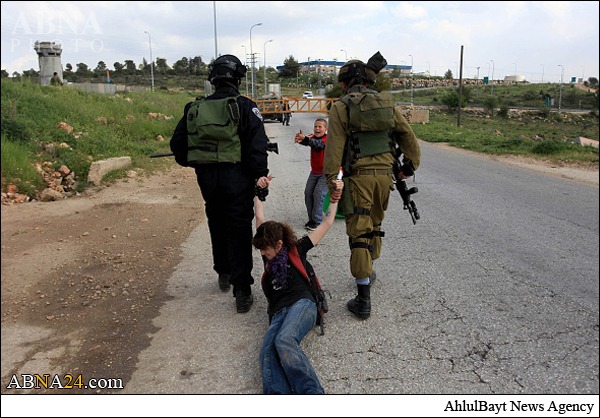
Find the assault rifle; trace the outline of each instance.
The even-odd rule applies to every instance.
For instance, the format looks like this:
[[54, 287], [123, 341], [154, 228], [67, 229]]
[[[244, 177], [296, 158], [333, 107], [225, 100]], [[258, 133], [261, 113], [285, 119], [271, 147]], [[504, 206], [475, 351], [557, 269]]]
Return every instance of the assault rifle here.
[[[268, 143], [267, 141], [267, 151], [270, 152], [275, 152], [277, 155], [279, 152], [278, 147], [278, 143], [269, 141]], [[150, 158], [157, 158], [173, 156], [175, 155], [172, 153], [156, 153], [150, 155]]]
[[396, 163], [394, 164], [393, 171], [396, 182], [396, 187], [402, 199], [404, 206], [403, 210], [408, 210], [414, 225], [419, 218], [420, 220], [420, 215], [415, 203], [410, 196], [418, 192], [418, 188], [416, 187], [407, 188], [405, 180], [400, 179], [399, 174], [402, 166], [399, 160], [396, 160]]

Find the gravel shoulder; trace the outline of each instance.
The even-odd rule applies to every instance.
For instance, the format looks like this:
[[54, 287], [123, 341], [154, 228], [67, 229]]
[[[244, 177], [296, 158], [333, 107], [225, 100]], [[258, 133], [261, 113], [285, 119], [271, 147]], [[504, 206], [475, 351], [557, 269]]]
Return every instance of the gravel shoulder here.
[[14, 373], [51, 373], [128, 379], [133, 371], [139, 352], [148, 345], [153, 331], [152, 318], [156, 317], [163, 302], [170, 298], [165, 289], [169, 276], [180, 259], [180, 245], [203, 218], [200, 195], [193, 170], [173, 165], [173, 169], [148, 177], [140, 176], [88, 191], [81, 196], [53, 202], [35, 202], [2, 207], [1, 317], [2, 323], [2, 393], [21, 393], [5, 388]]

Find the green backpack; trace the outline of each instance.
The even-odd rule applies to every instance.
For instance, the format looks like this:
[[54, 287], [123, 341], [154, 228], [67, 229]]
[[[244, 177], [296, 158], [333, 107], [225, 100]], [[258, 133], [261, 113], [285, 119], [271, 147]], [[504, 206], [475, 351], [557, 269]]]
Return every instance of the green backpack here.
[[339, 99], [346, 105], [349, 123], [349, 135], [345, 144], [343, 165], [344, 171], [350, 173], [352, 169], [352, 164], [359, 158], [385, 153], [391, 151], [390, 134], [395, 125], [394, 118], [394, 102], [390, 93], [386, 92], [379, 93], [373, 90], [368, 90], [360, 94], [349, 94]]
[[237, 163], [241, 161], [241, 146], [238, 131], [238, 126], [240, 115], [237, 97], [229, 97], [224, 99], [208, 100], [199, 97], [191, 106], [187, 115], [188, 150], [187, 159], [189, 166], [213, 163]]

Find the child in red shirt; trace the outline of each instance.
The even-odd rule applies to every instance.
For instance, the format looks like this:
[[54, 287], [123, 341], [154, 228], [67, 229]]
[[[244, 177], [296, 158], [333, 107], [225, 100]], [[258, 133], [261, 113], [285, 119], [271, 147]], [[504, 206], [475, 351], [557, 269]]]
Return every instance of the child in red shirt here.
[[327, 141], [327, 121], [323, 118], [319, 118], [314, 121], [313, 134], [305, 136], [301, 130], [295, 136], [295, 143], [311, 147], [310, 158], [311, 170], [306, 183], [305, 192], [305, 204], [307, 209], [308, 221], [305, 225], [306, 230], [314, 230], [322, 221], [322, 217], [324, 200], [327, 193], [326, 180], [323, 169], [324, 151]]

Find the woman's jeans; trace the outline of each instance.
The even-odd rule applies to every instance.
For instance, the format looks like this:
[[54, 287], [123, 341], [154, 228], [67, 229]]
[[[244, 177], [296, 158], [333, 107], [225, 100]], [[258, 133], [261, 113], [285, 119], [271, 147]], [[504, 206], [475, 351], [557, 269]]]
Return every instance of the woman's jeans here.
[[323, 394], [324, 391], [308, 358], [300, 346], [302, 339], [315, 325], [317, 314], [316, 306], [314, 302], [308, 299], [301, 299], [289, 307], [284, 308], [274, 314], [263, 340], [260, 356], [260, 364], [263, 383], [263, 394]]

